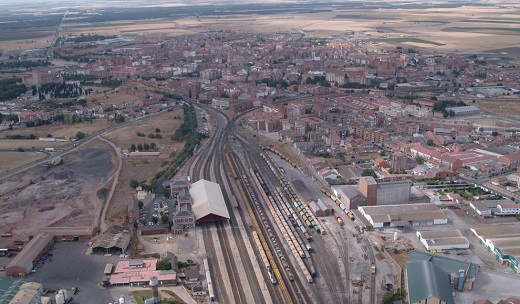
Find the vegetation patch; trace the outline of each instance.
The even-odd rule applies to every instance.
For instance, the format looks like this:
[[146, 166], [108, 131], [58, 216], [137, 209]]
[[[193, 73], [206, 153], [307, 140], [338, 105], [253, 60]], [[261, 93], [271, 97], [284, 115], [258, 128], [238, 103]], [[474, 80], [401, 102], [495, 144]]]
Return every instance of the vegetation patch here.
[[443, 46], [446, 44], [436, 42], [434, 41], [426, 40], [418, 38], [408, 37], [404, 37], [402, 38], [385, 38], [373, 39], [371, 40], [375, 42], [394, 43], [404, 43], [408, 42], [425, 44], [439, 46]]

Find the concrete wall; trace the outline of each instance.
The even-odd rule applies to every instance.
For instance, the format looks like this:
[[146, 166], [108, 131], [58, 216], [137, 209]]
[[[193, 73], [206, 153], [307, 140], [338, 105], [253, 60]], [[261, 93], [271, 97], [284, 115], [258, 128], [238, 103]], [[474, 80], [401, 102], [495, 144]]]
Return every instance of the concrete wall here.
[[410, 200], [411, 182], [393, 182], [389, 183], [378, 184], [377, 195], [377, 205], [388, 205], [401, 204], [408, 203]]

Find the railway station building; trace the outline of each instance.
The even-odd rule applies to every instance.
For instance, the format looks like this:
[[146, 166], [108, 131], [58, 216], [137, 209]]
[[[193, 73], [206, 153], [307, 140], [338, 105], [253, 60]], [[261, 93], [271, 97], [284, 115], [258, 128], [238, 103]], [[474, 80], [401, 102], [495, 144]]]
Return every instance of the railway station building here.
[[192, 209], [195, 215], [195, 222], [197, 223], [219, 221], [229, 221], [230, 216], [219, 184], [206, 180], [202, 179], [190, 185], [189, 192], [193, 201]]

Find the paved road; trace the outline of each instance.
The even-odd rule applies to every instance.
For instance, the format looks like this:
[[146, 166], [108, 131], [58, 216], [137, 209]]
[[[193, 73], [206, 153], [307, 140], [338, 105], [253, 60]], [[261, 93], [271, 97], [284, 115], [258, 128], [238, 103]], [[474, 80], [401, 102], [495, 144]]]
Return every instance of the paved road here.
[[111, 146], [115, 153], [118, 161], [118, 166], [116, 171], [111, 178], [113, 177], [112, 185], [109, 193], [104, 203], [102, 211], [100, 216], [98, 216], [98, 220], [97, 225], [101, 234], [108, 229], [108, 227], [105, 222], [106, 218], [106, 214], [112, 198], [118, 183], [118, 181], [122, 165], [122, 156], [121, 149], [115, 145], [115, 144], [101, 136], [97, 137]]

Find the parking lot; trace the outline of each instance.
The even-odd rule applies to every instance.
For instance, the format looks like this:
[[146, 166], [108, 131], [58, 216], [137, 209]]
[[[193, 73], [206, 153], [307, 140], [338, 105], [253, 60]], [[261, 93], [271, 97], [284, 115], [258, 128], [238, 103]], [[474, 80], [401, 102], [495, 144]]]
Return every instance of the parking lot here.
[[153, 217], [157, 218], [157, 224], [161, 224], [161, 216], [164, 214], [168, 215], [170, 218], [174, 210], [175, 203], [175, 199], [157, 199], [150, 202], [144, 206], [140, 213], [140, 222], [145, 221], [147, 225], [153, 225]]
[[36, 282], [43, 284], [44, 290], [55, 290], [63, 288], [69, 289], [73, 287], [78, 287], [79, 292], [73, 296], [75, 303], [90, 304], [109, 303], [113, 301], [109, 291], [100, 287], [99, 283], [104, 279], [103, 271], [106, 263], [111, 263], [115, 264], [119, 257], [114, 256], [108, 257], [101, 255], [86, 255], [87, 242], [61, 242], [55, 244], [55, 249], [51, 250], [52, 256], [47, 258], [41, 266], [35, 273], [31, 273], [27, 279]]

